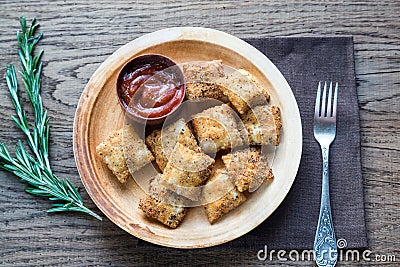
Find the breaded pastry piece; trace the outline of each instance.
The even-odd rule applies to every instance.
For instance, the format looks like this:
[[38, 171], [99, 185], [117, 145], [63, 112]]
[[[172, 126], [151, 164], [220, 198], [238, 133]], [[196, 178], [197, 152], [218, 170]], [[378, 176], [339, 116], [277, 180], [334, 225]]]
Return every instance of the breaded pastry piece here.
[[192, 133], [189, 127], [185, 123], [184, 119], [180, 119], [168, 126], [162, 130], [156, 130], [146, 137], [145, 141], [149, 148], [156, 158], [156, 162], [162, 172], [163, 172], [168, 162], [168, 159], [176, 144], [178, 142], [182, 144], [193, 151], [200, 152], [200, 149], [195, 138]]
[[266, 181], [271, 181], [274, 177], [272, 170], [269, 166], [267, 160], [261, 155], [261, 148], [253, 147], [248, 148], [232, 152], [222, 156], [222, 160], [226, 167], [230, 178], [234, 181], [235, 185], [239, 192], [243, 192], [247, 190], [251, 187], [256, 187]]
[[153, 177], [150, 180], [149, 186], [149, 190], [147, 194], [165, 203], [175, 206], [185, 206], [182, 204], [187, 203], [187, 199], [184, 198], [178, 195], [167, 188], [169, 186], [168, 182], [163, 179], [162, 174], [158, 174]]
[[[227, 182], [227, 187], [218, 186], [214, 187], [214, 186], [205, 187], [202, 194], [206, 195], [205, 199], [213, 198], [214, 195], [223, 195], [219, 199], [210, 203], [205, 204], [204, 206], [208, 219], [211, 224], [215, 222], [225, 214], [231, 211], [246, 201], [245, 195], [237, 190], [236, 187], [230, 187]], [[212, 183], [217, 180], [229, 181], [229, 178], [227, 172], [220, 170], [216, 170], [207, 182], [206, 185]], [[224, 184], [223, 182], [220, 184]]]
[[[125, 183], [130, 176], [130, 171], [134, 172], [145, 166], [147, 164], [154, 160], [154, 157], [148, 149], [143, 141], [134, 130], [132, 126], [128, 125], [123, 128], [114, 132], [96, 147], [96, 151], [102, 160], [118, 179], [121, 183]], [[129, 170], [127, 164], [129, 164]]]
[[238, 72], [239, 72], [248, 78], [257, 88], [261, 90], [262, 93], [265, 97], [268, 102], [270, 101], [270, 95], [268, 90], [269, 89], [265, 87], [260, 85], [260, 84], [256, 77], [246, 70], [242, 69], [239, 69]]
[[262, 105], [267, 104], [270, 97], [268, 93], [263, 88], [262, 90], [257, 81], [255, 84], [255, 78], [249, 73], [242, 69], [237, 71], [236, 71], [219, 80], [219, 84], [221, 85], [222, 92], [227, 96], [229, 100], [238, 112], [238, 113], [242, 114], [246, 113], [249, 108], [258, 105]]
[[225, 76], [221, 60], [212, 60], [214, 61], [200, 62], [194, 62], [182, 64], [183, 73], [186, 79], [186, 97], [190, 100], [201, 98], [211, 98], [221, 100], [225, 100], [225, 95], [223, 94], [218, 82], [218, 78], [219, 79]]
[[182, 221], [186, 214], [186, 207], [176, 206], [163, 202], [162, 199], [149, 195], [145, 195], [144, 197], [140, 199], [139, 204], [139, 209], [145, 212], [148, 217], [155, 219], [159, 221], [165, 225], [171, 228], [176, 228]]
[[167, 182], [166, 187], [170, 190], [179, 195], [196, 201], [200, 196], [200, 190], [191, 190], [191, 188], [198, 187], [204, 184], [204, 183], [208, 178], [211, 172], [211, 168], [215, 162], [214, 159], [203, 153], [191, 150], [179, 143], [177, 143], [171, 155], [171, 158], [164, 170], [164, 172], [161, 177]]
[[262, 106], [257, 106], [245, 114], [242, 119], [243, 122], [249, 135], [250, 144], [255, 145], [262, 145], [271, 144], [277, 146], [280, 142], [280, 133], [282, 125], [280, 114], [280, 109], [276, 106], [271, 106], [266, 105]]
[[222, 60], [214, 60], [210, 61], [202, 61], [186, 63], [182, 64], [182, 68], [187, 82], [213, 82], [217, 79], [224, 76], [225, 74], [223, 69]]
[[235, 114], [232, 108], [225, 104], [213, 107], [192, 116], [192, 125], [200, 146], [203, 152], [208, 153], [216, 152], [222, 149], [227, 149], [243, 145], [245, 141], [243, 132], [238, 129], [241, 124], [238, 124]]
[[[203, 184], [204, 180], [208, 178], [203, 176], [210, 173], [212, 167], [215, 162], [213, 158], [203, 153], [194, 151], [179, 143], [177, 143], [174, 148], [171, 158], [166, 167], [163, 174], [165, 180], [171, 181], [175, 184], [182, 186], [198, 186]], [[175, 175], [172, 175], [172, 171], [177, 174], [175, 169], [179, 169], [179, 172], [183, 172], [187, 173], [187, 177], [183, 179], [179, 179], [179, 176]], [[192, 179], [189, 179], [191, 174], [195, 174]]]

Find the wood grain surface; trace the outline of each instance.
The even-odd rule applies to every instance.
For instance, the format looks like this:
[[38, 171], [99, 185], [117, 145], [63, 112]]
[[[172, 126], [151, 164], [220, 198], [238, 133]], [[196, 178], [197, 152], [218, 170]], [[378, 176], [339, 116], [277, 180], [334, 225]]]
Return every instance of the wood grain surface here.
[[[0, 77], [4, 76], [6, 64], [17, 63], [15, 33], [19, 28], [17, 17], [24, 14], [29, 18], [36, 16], [40, 20], [45, 37], [39, 46], [45, 50], [43, 80], [43, 100], [51, 118], [51, 158], [54, 170], [60, 177], [68, 177], [77, 185], [82, 186], [75, 164], [72, 147], [72, 128], [75, 109], [82, 91], [92, 74], [103, 61], [120, 46], [145, 33], [172, 26], [203, 26], [225, 31], [239, 37], [271, 37], [276, 36], [353, 35], [355, 44], [355, 63], [362, 132], [362, 161], [365, 190], [366, 216], [371, 255], [395, 255], [397, 262], [341, 262], [336, 266], [397, 266], [400, 261], [400, 198], [399, 185], [400, 141], [398, 133], [400, 125], [400, 2], [391, 0], [373, 1], [323, 1], [319, 3], [312, 1], [176, 1], [159, 0], [155, 1], [35, 1], [12, 1], [0, 0]], [[256, 265], [283, 266], [311, 266], [311, 262], [272, 261], [262, 262], [257, 259], [257, 250], [241, 251], [231, 251], [207, 249], [197, 250], [153, 249], [136, 248], [137, 239], [129, 235], [105, 218], [101, 223], [85, 215], [73, 214], [60, 214], [48, 215], [45, 211], [49, 206], [49, 201], [23, 193], [23, 187], [14, 176], [0, 171], [0, 265], [86, 266], [90, 265], [137, 266], [186, 266], [190, 265], [221, 266], [252, 266]], [[0, 84], [0, 140], [11, 146], [22, 136], [11, 123], [12, 107], [4, 80]], [[88, 206], [98, 211], [84, 190], [81, 194]]]

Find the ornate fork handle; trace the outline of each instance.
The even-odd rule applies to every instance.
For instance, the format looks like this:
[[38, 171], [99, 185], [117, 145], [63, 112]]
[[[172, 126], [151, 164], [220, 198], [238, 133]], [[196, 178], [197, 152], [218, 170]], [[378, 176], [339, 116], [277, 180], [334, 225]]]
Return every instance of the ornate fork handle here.
[[314, 244], [315, 260], [318, 266], [322, 266], [331, 267], [335, 266], [338, 256], [337, 246], [336, 241], [333, 225], [331, 212], [329, 190], [329, 145], [327, 146], [321, 146], [323, 161], [323, 168], [322, 187], [321, 202], [319, 218], [316, 233]]

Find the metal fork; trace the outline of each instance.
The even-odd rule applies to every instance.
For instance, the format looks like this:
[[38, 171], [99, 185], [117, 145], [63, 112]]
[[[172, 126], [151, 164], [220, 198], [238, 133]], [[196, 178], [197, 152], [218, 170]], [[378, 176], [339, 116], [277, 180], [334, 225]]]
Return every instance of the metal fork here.
[[[335, 233], [333, 226], [330, 203], [329, 188], [329, 147], [335, 138], [336, 134], [336, 116], [338, 87], [338, 83], [336, 83], [334, 94], [332, 90], [333, 90], [332, 82], [330, 82], [328, 97], [327, 96], [327, 82], [324, 83], [322, 97], [321, 99], [322, 82], [319, 82], [315, 106], [314, 123], [314, 136], [315, 138], [321, 146], [323, 162], [322, 189], [319, 218], [314, 243], [314, 253], [316, 264], [319, 266], [334, 267], [337, 261], [338, 255]], [[332, 93], [334, 96], [332, 101]]]

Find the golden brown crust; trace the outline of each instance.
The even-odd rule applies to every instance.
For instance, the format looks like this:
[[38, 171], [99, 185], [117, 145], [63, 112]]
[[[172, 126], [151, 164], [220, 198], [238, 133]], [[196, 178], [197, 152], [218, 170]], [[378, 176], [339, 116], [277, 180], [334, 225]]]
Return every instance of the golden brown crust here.
[[253, 149], [246, 149], [229, 153], [221, 157], [228, 171], [229, 175], [234, 182], [236, 187], [237, 187], [238, 191], [242, 192], [248, 190], [249, 186], [252, 181], [255, 174], [256, 169], [256, 165], [259, 160], [260, 156], [260, 151], [258, 148], [257, 150], [252, 148]]
[[203, 185], [210, 175], [214, 160], [206, 154], [193, 151], [187, 148], [181, 144], [177, 143], [172, 154], [171, 159], [164, 170], [162, 177], [170, 185], [166, 187], [177, 194], [193, 200], [198, 200], [200, 192], [200, 190], [189, 190], [185, 188], [196, 187]]
[[258, 185], [266, 181], [268, 181], [274, 178], [272, 170], [269, 166], [267, 161], [261, 156], [261, 152], [260, 148], [253, 147], [231, 152], [221, 157], [227, 169], [229, 176], [234, 182], [239, 192], [243, 192], [249, 189], [253, 185]]
[[192, 100], [202, 98], [210, 98], [220, 100], [224, 102], [226, 101], [225, 97], [217, 83], [211, 83], [189, 82], [187, 83], [186, 84], [186, 91], [187, 99]]
[[226, 77], [219, 80], [219, 84], [221, 85], [222, 92], [226, 95], [239, 114], [245, 114], [249, 108], [258, 105], [266, 105], [269, 98], [269, 94], [267, 94], [267, 98], [264, 94], [265, 92], [258, 87], [259, 85], [253, 82], [252, 79], [256, 79], [250, 74], [244, 70], [240, 70], [234, 72]]
[[146, 195], [140, 199], [139, 204], [139, 209], [145, 212], [148, 217], [155, 219], [159, 221], [165, 225], [171, 228], [176, 228], [182, 221], [186, 214], [186, 208], [172, 205], [165, 203], [149, 195]]
[[234, 112], [228, 105], [224, 104], [223, 105], [217, 106], [207, 109], [202, 112], [197, 114], [192, 117], [192, 125], [202, 151], [206, 153], [212, 153], [224, 149], [226, 149], [243, 145], [245, 141], [243, 136], [243, 132], [239, 131], [239, 127]]
[[[223, 196], [217, 200], [213, 202], [209, 203], [204, 206], [208, 219], [211, 224], [215, 222], [219, 219], [225, 214], [233, 210], [247, 200], [244, 194], [240, 192], [234, 187], [232, 189], [228, 188], [222, 188], [218, 190], [226, 190], [227, 192], [226, 194], [225, 191], [221, 192]], [[219, 171], [213, 173], [214, 176], [207, 182], [207, 184], [212, 182], [219, 178], [222, 175], [228, 175], [224, 172], [217, 172]]]
[[183, 72], [186, 78], [186, 95], [189, 100], [201, 98], [211, 98], [220, 100], [224, 100], [224, 96], [218, 83], [218, 79], [225, 76], [221, 60], [212, 60], [214, 61], [202, 62], [196, 62], [186, 63], [182, 65]]
[[214, 160], [206, 154], [193, 151], [187, 148], [181, 144], [177, 143], [173, 153], [171, 159], [164, 170], [163, 177], [166, 181], [169, 181], [176, 185], [190, 187], [202, 185], [209, 175], [211, 171], [211, 167], [214, 165]]
[[182, 69], [185, 76], [187, 82], [213, 82], [219, 78], [226, 76], [223, 69], [222, 60], [213, 60], [211, 61], [202, 61], [186, 63], [182, 64]]
[[[143, 140], [136, 133], [132, 126], [128, 125], [125, 128], [115, 131], [111, 134], [101, 143], [96, 147], [96, 151], [102, 160], [118, 179], [121, 183], [125, 183], [130, 176], [130, 171], [134, 172], [151, 162], [154, 158], [150, 151], [147, 148]], [[128, 169], [127, 161], [129, 165]]]
[[271, 181], [274, 177], [272, 170], [269, 165], [268, 162], [267, 158], [263, 155], [261, 154], [259, 158], [258, 162], [254, 163], [254, 167], [253, 176], [249, 184], [248, 188], [249, 192], [252, 192], [258, 189], [258, 187], [262, 185], [262, 183]]
[[276, 133], [277, 137], [275, 145], [279, 145], [280, 143], [280, 133], [282, 126], [281, 115], [280, 108], [276, 106], [272, 106], [271, 108], [271, 112], [274, 118]]
[[276, 106], [272, 106], [265, 105], [261, 106], [257, 106], [248, 111], [242, 118], [242, 120], [249, 135], [250, 145], [264, 145], [271, 144], [277, 146], [280, 142], [280, 133], [282, 125], [280, 117], [280, 109]]
[[265, 97], [268, 102], [270, 101], [270, 95], [267, 88], [264, 87], [260, 85], [260, 84], [256, 77], [249, 72], [243, 69], [239, 69], [238, 71], [242, 74], [246, 76], [249, 79], [255, 84], [257, 88], [259, 88], [262, 93]]
[[191, 188], [196, 189], [196, 187], [202, 185], [211, 172], [211, 168], [214, 160], [205, 154], [193, 151], [181, 144], [177, 143], [171, 155], [171, 160], [168, 162], [163, 174], [153, 177], [150, 183], [149, 194], [140, 200], [139, 207], [145, 212], [147, 216], [158, 220], [162, 223], [172, 228], [176, 228], [185, 216], [186, 210], [181, 204], [185, 202], [180, 196], [197, 201], [200, 195], [200, 190], [190, 190]]
[[157, 163], [161, 171], [163, 172], [168, 162], [168, 158], [169, 158], [177, 142], [182, 144], [193, 151], [200, 152], [200, 149], [194, 136], [190, 129], [187, 125], [183, 119], [179, 119], [161, 131], [162, 130], [157, 130], [153, 131], [150, 135], [146, 137], [145, 141], [147, 145], [151, 151], [154, 155]]

